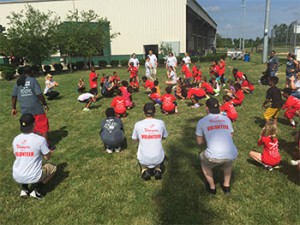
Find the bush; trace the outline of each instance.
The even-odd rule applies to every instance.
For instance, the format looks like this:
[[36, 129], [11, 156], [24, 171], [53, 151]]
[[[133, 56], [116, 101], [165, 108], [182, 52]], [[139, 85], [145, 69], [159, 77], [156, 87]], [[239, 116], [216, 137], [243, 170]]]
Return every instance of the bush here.
[[100, 67], [104, 67], [108, 64], [107, 63], [105, 60], [100, 60], [98, 63], [98, 64]]
[[95, 61], [88, 61], [87, 64], [88, 67], [93, 67], [95, 65], [94, 62]]
[[49, 65], [45, 65], [44, 67], [45, 73], [49, 73], [51, 70], [51, 66]]
[[110, 64], [111, 66], [116, 67], [119, 65], [119, 60], [112, 60]]
[[84, 61], [78, 61], [75, 63], [77, 70], [83, 70], [85, 66], [85, 65]]
[[145, 64], [145, 59], [139, 59], [139, 62], [140, 66], [144, 66]]
[[0, 65], [0, 71], [2, 71], [2, 77], [6, 80], [11, 80], [13, 79], [16, 72], [16, 67], [13, 65]]
[[128, 64], [128, 60], [121, 60], [120, 63], [122, 66], [126, 66], [127, 68]]
[[54, 65], [53, 63], [54, 70], [55, 68], [55, 72], [61, 72], [63, 68], [63, 66], [59, 63], [55, 63]]

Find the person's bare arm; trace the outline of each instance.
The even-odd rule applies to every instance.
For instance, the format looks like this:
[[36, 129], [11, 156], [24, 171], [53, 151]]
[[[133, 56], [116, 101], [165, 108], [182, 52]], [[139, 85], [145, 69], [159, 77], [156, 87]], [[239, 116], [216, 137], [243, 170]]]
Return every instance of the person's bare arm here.
[[12, 96], [12, 108], [11, 113], [14, 117], [17, 113], [16, 106], [17, 99], [17, 96]]
[[206, 144], [204, 143], [206, 142], [204, 137], [202, 136], [196, 136], [196, 140], [198, 145]]
[[39, 100], [40, 100], [43, 105], [45, 110], [48, 111], [49, 109], [43, 94], [41, 94], [37, 96]]
[[49, 153], [43, 156], [45, 160], [49, 160], [51, 157], [51, 152], [49, 152]]

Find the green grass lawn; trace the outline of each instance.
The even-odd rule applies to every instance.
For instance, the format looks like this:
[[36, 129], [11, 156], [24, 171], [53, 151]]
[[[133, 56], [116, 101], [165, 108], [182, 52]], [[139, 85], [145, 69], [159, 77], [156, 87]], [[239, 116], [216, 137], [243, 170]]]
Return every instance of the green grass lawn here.
[[[300, 201], [299, 174], [296, 169], [289, 164], [295, 147], [293, 140], [296, 130], [289, 127], [286, 119], [280, 114], [278, 135], [282, 158], [282, 168], [271, 172], [265, 170], [251, 161], [248, 155], [250, 150], [262, 150], [256, 145], [259, 133], [264, 122], [261, 107], [267, 87], [258, 85], [253, 95], [247, 96], [242, 107], [237, 108], [240, 117], [233, 125], [235, 130], [234, 141], [239, 151], [239, 158], [235, 161], [231, 196], [224, 196], [219, 186], [222, 182], [222, 172], [216, 172], [217, 195], [211, 198], [204, 189], [204, 178], [200, 170], [200, 163], [196, 154], [205, 147], [198, 147], [195, 140], [195, 129], [197, 121], [205, 115], [205, 107], [194, 109], [187, 107], [187, 102], [178, 101], [179, 114], [166, 116], [158, 111], [156, 117], [165, 121], [170, 136], [163, 143], [166, 154], [166, 170], [161, 181], [144, 182], [140, 177], [140, 171], [136, 158], [137, 144], [130, 139], [135, 122], [144, 118], [142, 111], [144, 103], [148, 101], [143, 89], [132, 97], [137, 106], [129, 112], [128, 117], [123, 119], [129, 147], [120, 153], [106, 154], [99, 137], [100, 121], [105, 118], [105, 111], [112, 99], [100, 99], [88, 113], [81, 110], [84, 105], [77, 102], [77, 82], [80, 76], [88, 83], [88, 71], [82, 71], [71, 74], [55, 75], [54, 79], [61, 85], [57, 88], [61, 95], [60, 99], [49, 102], [50, 139], [57, 147], [50, 161], [58, 166], [57, 175], [46, 185], [47, 195], [40, 201], [31, 198], [24, 200], [19, 198], [19, 188], [12, 178], [12, 166], [14, 159], [11, 144], [14, 137], [19, 134], [19, 115], [15, 118], [10, 115], [11, 107], [11, 92], [15, 81], [0, 81], [0, 113], [1, 134], [0, 145], [0, 224], [136, 224], [140, 225], [149, 224], [299, 224]], [[260, 64], [260, 55], [252, 55], [251, 62], [227, 61], [226, 77], [231, 77], [230, 68], [237, 67], [248, 75], [249, 78], [255, 85], [266, 65]], [[165, 89], [165, 68], [158, 69], [161, 91]], [[123, 80], [128, 78], [127, 68], [116, 69]], [[279, 88], [284, 86], [284, 65], [279, 70], [280, 83]], [[209, 63], [202, 63], [202, 71], [207, 74]], [[105, 69], [97, 72], [111, 74], [114, 69]], [[38, 79], [44, 89], [44, 78], [38, 78]], [[142, 68], [140, 74], [145, 73]]]

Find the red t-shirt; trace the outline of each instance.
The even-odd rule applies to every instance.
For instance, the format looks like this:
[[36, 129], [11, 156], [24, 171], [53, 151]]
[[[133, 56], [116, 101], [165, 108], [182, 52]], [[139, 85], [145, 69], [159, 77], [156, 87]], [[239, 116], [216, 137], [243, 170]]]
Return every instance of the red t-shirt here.
[[136, 82], [130, 82], [130, 87], [131, 85], [134, 89], [139, 88], [139, 84], [138, 81], [134, 81]]
[[90, 88], [97, 88], [98, 85], [97, 80], [97, 74], [94, 72], [90, 72], [89, 77]]
[[198, 70], [196, 65], [195, 64], [192, 68], [192, 73], [195, 78], [198, 74]]
[[220, 67], [217, 65], [215, 65], [210, 71], [210, 75], [217, 76], [219, 76]]
[[193, 77], [193, 74], [192, 73], [186, 65], [184, 64], [182, 67], [182, 71], [181, 69], [182, 73], [186, 76], [184, 77], [188, 79]]
[[201, 87], [205, 89], [206, 93], [210, 94], [214, 94], [214, 90], [212, 86], [206, 82], [203, 82], [201, 85]]
[[293, 96], [289, 96], [282, 108], [285, 109], [293, 109], [291, 108], [298, 110], [300, 110], [300, 100], [297, 98]]
[[105, 82], [106, 78], [107, 77], [101, 77], [100, 82], [100, 84], [103, 84]]
[[280, 163], [281, 159], [278, 149], [278, 140], [277, 138], [273, 138], [273, 141], [270, 136], [264, 136], [263, 138], [262, 136], [258, 142], [259, 147], [260, 146], [263, 145], [263, 151], [261, 157], [262, 162], [267, 165], [274, 166], [278, 165]]
[[227, 117], [233, 121], [237, 119], [238, 118], [238, 114], [235, 108], [232, 104], [231, 102], [227, 102], [225, 103], [220, 107], [220, 111], [226, 112]]
[[219, 75], [221, 76], [225, 74], [226, 66], [226, 65], [225, 61], [220, 61], [219, 65], [220, 63], [219, 68], [220, 68], [219, 71]]
[[122, 93], [123, 96], [127, 95], [128, 92], [126, 87], [124, 86], [122, 86], [119, 88]]
[[130, 71], [130, 78], [132, 78], [136, 76], [138, 71], [137, 67], [133, 66], [131, 68], [130, 66], [128, 70]]
[[154, 87], [155, 87], [154, 82], [149, 80], [146, 80], [144, 84], [145, 89], [146, 88], [150, 88], [150, 89]]
[[238, 70], [234, 77], [235, 77], [236, 80], [237, 78], [241, 80], [243, 79], [243, 72], [239, 71]]
[[191, 88], [188, 92], [187, 98], [192, 98], [190, 97], [194, 95], [200, 98], [206, 96], [206, 92], [201, 88]]
[[116, 81], [120, 81], [120, 77], [116, 75], [113, 75], [112, 77], [112, 81], [115, 82]]
[[176, 99], [174, 95], [172, 94], [165, 94], [161, 96], [162, 105], [162, 109], [167, 112], [170, 112], [174, 110], [175, 108], [175, 106], [173, 102], [177, 100]]
[[242, 90], [238, 90], [237, 92], [236, 90], [235, 97], [232, 101], [232, 103], [234, 103], [236, 105], [241, 105], [244, 99], [244, 94]]
[[161, 98], [159, 94], [157, 93], [151, 93], [151, 95], [149, 97], [154, 100], [161, 100]]
[[124, 97], [122, 96], [117, 96], [114, 98], [113, 99], [111, 103], [111, 107], [113, 107], [115, 111], [115, 113], [121, 115], [121, 114], [125, 114], [126, 112], [126, 101]]
[[250, 91], [254, 91], [255, 88], [254, 85], [250, 82], [246, 80], [243, 80], [242, 84], [240, 85], [243, 87], [248, 87]]

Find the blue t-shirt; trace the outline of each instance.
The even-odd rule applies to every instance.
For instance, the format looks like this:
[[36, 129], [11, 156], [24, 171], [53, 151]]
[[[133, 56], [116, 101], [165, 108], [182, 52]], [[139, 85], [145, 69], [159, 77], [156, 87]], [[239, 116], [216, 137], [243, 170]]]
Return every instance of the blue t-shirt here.
[[13, 96], [17, 97], [20, 104], [22, 114], [26, 114], [28, 113], [34, 115], [43, 114], [44, 110], [42, 105], [38, 97], [38, 95], [42, 95], [42, 91], [39, 84], [35, 78], [31, 77], [27, 77], [24, 86], [18, 86], [16, 83], [13, 89], [12, 96]]

